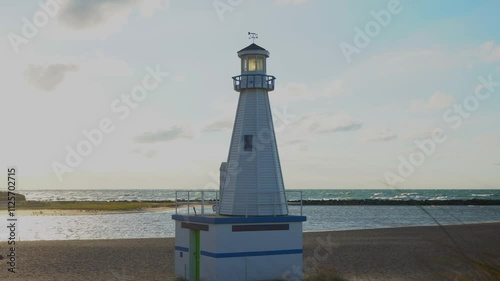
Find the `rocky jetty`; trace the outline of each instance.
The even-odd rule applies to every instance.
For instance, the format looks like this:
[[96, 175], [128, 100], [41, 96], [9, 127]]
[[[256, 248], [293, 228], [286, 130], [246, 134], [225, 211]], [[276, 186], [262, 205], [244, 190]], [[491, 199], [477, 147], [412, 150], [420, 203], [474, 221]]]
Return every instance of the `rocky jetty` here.
[[[342, 200], [328, 199], [326, 200], [303, 200], [303, 205], [415, 205], [419, 206], [442, 205], [500, 205], [500, 200], [488, 199], [479, 199], [457, 200], [396, 200], [374, 199], [350, 199]], [[289, 203], [293, 205], [294, 204], [300, 204], [300, 201], [296, 200], [290, 200]]]

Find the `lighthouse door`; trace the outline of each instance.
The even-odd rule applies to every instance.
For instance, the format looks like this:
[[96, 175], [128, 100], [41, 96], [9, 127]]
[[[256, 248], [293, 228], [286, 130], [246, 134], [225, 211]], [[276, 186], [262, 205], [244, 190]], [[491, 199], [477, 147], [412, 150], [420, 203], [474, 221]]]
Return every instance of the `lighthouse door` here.
[[189, 258], [190, 264], [190, 276], [189, 280], [198, 281], [200, 281], [200, 230], [192, 230], [191, 228], [190, 233], [190, 260]]

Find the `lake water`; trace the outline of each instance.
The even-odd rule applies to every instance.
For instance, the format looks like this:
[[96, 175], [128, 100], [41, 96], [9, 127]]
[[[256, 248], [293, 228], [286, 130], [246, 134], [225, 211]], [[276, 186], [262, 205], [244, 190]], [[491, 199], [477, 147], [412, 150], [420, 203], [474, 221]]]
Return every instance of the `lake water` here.
[[[475, 199], [500, 199], [500, 189], [431, 189], [405, 189], [401, 190], [397, 189], [303, 189], [303, 199], [313, 200], [330, 199], [373, 199], [396, 200], [451, 200], [456, 199], [460, 200]], [[25, 195], [28, 200], [45, 201], [111, 201], [115, 200], [122, 201], [148, 201], [175, 200], [175, 191], [168, 189], [135, 189], [133, 190], [38, 190], [34, 191], [28, 190], [19, 192]], [[288, 199], [298, 199], [300, 194], [290, 191], [287, 195]], [[206, 193], [207, 199], [215, 193]], [[193, 194], [193, 198], [200, 195]]]
[[[493, 222], [500, 222], [500, 206], [427, 206], [423, 207], [415, 206], [303, 206], [303, 214], [308, 217], [303, 227], [305, 231], [364, 229], [427, 225]], [[174, 222], [171, 217], [175, 210], [170, 211], [115, 214], [64, 216], [28, 216], [18, 217], [17, 227], [18, 235], [21, 241], [36, 240], [65, 240], [98, 239], [151, 238], [174, 237]], [[289, 206], [290, 214], [300, 214], [300, 206]], [[0, 227], [0, 237], [8, 238], [7, 227]], [[7, 216], [0, 216], [0, 220], [7, 226]]]

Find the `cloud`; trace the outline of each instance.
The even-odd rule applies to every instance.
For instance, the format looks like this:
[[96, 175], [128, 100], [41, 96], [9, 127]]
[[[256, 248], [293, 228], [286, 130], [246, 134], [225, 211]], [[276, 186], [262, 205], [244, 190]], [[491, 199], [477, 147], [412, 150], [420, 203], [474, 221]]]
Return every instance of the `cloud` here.
[[297, 98], [300, 97], [304, 97], [308, 95], [311, 95], [310, 91], [305, 83], [289, 82], [284, 87], [289, 97], [293, 97]]
[[394, 140], [398, 138], [398, 134], [397, 134], [390, 129], [388, 128], [382, 128], [384, 129], [380, 129], [372, 130], [369, 134], [365, 139], [368, 142], [386, 142]]
[[339, 113], [333, 116], [323, 117], [319, 119], [319, 124], [315, 130], [317, 132], [323, 134], [339, 132], [346, 132], [358, 130], [362, 127], [362, 123], [353, 119], [348, 113]]
[[139, 148], [132, 151], [132, 153], [140, 154], [146, 158], [152, 158], [156, 157], [159, 153], [159, 151], [157, 150], [150, 149], [145, 151]]
[[156, 150], [150, 150], [146, 151], [143, 155], [147, 158], [152, 158], [157, 156], [158, 155], [158, 151]]
[[73, 0], [62, 6], [58, 18], [60, 23], [74, 29], [80, 29], [100, 25], [107, 22], [111, 18], [116, 15], [122, 13], [126, 13], [127, 15], [131, 12], [131, 8], [135, 7], [141, 1], [137, 0]]
[[411, 101], [409, 110], [412, 112], [422, 112], [430, 110], [447, 108], [453, 104], [454, 100], [453, 96], [438, 91], [433, 94], [427, 101], [415, 100]]
[[331, 124], [327, 125], [327, 128], [324, 128], [317, 131], [320, 133], [324, 133], [343, 132], [354, 131], [359, 129], [362, 127], [362, 123], [349, 120], [351, 121], [340, 122], [342, 123]]
[[307, 143], [308, 141], [308, 140], [298, 138], [300, 139], [295, 139], [286, 141], [279, 144], [280, 148], [282, 145], [283, 147], [287, 146], [298, 145], [302, 145]]
[[314, 87], [305, 83], [299, 82], [287, 82], [284, 86], [277, 89], [275, 94], [273, 94], [273, 103], [283, 104], [287, 104], [291, 101], [312, 100], [319, 98], [324, 98], [335, 97], [345, 95], [346, 91], [345, 88], [345, 84], [343, 80], [336, 79], [318, 83], [314, 83]]
[[324, 85], [322, 89], [320, 91], [320, 96], [331, 97], [344, 95], [345, 93], [344, 81], [340, 80], [332, 80]]
[[144, 0], [141, 6], [140, 7], [140, 11], [142, 16], [149, 17], [153, 15], [156, 11], [168, 9], [169, 5], [169, 0]]
[[120, 31], [129, 21], [129, 17], [134, 11], [138, 10], [140, 15], [144, 17], [150, 17], [157, 11], [166, 9], [169, 5], [169, 0], [72, 0], [63, 5], [57, 16], [59, 26], [69, 29], [71, 33], [64, 30], [54, 30], [54, 33], [59, 33], [59, 36], [64, 36], [73, 38], [94, 39], [104, 39], [112, 33]]
[[362, 127], [362, 123], [353, 119], [349, 113], [338, 113], [338, 114], [331, 116], [318, 115], [314, 114], [309, 114], [303, 115], [299, 117], [288, 126], [291, 126], [297, 128], [304, 133], [313, 133], [324, 134], [340, 132], [346, 132], [358, 130]]
[[414, 141], [417, 140], [428, 139], [432, 138], [432, 136], [433, 130], [428, 129], [424, 129], [420, 130], [413, 128], [410, 129], [412, 130], [406, 133], [400, 135], [401, 139], [406, 140]]
[[26, 80], [32, 85], [42, 90], [47, 91], [51, 91], [55, 89], [64, 80], [66, 73], [70, 71], [74, 71], [78, 70], [78, 66], [71, 64], [50, 64], [48, 65], [29, 65], [26, 70], [24, 75]]
[[[294, 117], [282, 120], [276, 116], [273, 116], [276, 131], [283, 127], [283, 129], [289, 132], [294, 132], [298, 135], [315, 133], [320, 134], [326, 134], [340, 132], [345, 132], [358, 130], [362, 127], [362, 123], [353, 119], [348, 113], [342, 112], [332, 116], [313, 114], [305, 114], [297, 117], [294, 115], [290, 115]], [[210, 132], [227, 131], [233, 129], [233, 119], [229, 118], [223, 118], [210, 123], [202, 128], [200, 132]], [[287, 115], [286, 110], [283, 115]]]
[[303, 83], [290, 82], [285, 85], [286, 90], [292, 97], [301, 98], [308, 98], [310, 99], [320, 97], [328, 97], [341, 96], [345, 94], [344, 82], [341, 80], [331, 80], [321, 84], [317, 87], [311, 87]]
[[135, 137], [134, 141], [138, 143], [146, 143], [165, 142], [172, 141], [178, 139], [190, 139], [194, 137], [189, 129], [183, 128], [176, 126], [174, 126], [169, 129], [160, 130], [155, 132], [147, 132]]
[[489, 134], [483, 134], [476, 137], [475, 140], [481, 147], [486, 147], [484, 148], [491, 147], [496, 147], [500, 145], [500, 137], [495, 135]]
[[476, 93], [483, 89], [484, 88], [486, 87], [482, 84], [477, 84], [475, 88], [475, 93]]
[[482, 44], [479, 49], [479, 59], [484, 62], [488, 63], [492, 63], [500, 60], [500, 45], [496, 44], [496, 42], [494, 41], [489, 41]]
[[210, 123], [200, 130], [203, 132], [216, 132], [229, 130], [233, 128], [233, 121], [230, 119], [221, 119]]

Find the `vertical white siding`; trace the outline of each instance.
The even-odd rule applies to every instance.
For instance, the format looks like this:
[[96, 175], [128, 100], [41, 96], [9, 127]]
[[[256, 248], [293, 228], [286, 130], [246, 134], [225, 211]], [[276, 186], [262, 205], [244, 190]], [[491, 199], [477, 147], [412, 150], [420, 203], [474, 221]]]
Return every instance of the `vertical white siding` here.
[[[281, 170], [268, 95], [267, 91], [260, 89], [247, 89], [241, 91], [233, 131], [227, 163], [226, 177], [222, 187], [220, 207], [220, 215], [243, 215], [254, 216], [287, 215], [288, 213]], [[253, 146], [252, 151], [244, 151], [244, 135], [253, 135]]]

